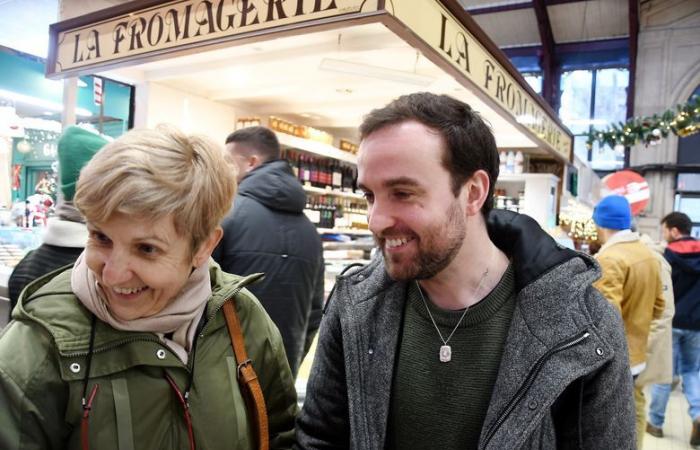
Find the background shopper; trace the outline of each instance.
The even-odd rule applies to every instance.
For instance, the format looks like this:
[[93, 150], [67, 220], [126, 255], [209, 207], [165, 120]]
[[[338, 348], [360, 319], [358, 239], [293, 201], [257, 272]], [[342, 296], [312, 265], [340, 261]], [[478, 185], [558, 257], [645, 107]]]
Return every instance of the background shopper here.
[[[661, 220], [663, 236], [668, 243], [664, 255], [672, 267], [673, 288], [676, 306], [676, 313], [673, 319], [673, 376], [681, 376], [683, 391], [689, 405], [688, 412], [693, 422], [690, 444], [694, 446], [700, 445], [700, 242], [690, 236], [692, 223], [688, 215], [678, 212], [672, 212]], [[662, 437], [666, 408], [671, 390], [671, 384], [660, 384], [652, 386], [647, 432], [658, 437]]]
[[224, 235], [213, 255], [224, 271], [243, 275], [264, 272], [266, 277], [249, 288], [261, 302], [281, 333], [290, 367], [295, 378], [302, 361], [319, 327], [324, 297], [324, 264], [320, 237], [314, 226], [303, 212], [306, 202], [306, 194], [286, 160], [280, 159], [280, 147], [274, 132], [260, 126], [241, 129], [229, 135], [226, 141], [226, 149], [238, 168], [239, 189], [232, 209], [222, 223]]
[[[629, 204], [625, 197], [618, 195], [611, 195], [602, 199], [594, 209], [593, 218], [597, 228], [599, 241], [603, 244], [595, 257], [601, 266], [602, 276], [595, 284], [596, 288], [617, 308], [623, 319], [629, 352], [629, 362], [631, 373], [635, 379], [645, 369], [646, 365], [648, 339], [652, 320], [661, 318], [664, 311], [664, 301], [659, 266], [653, 253], [640, 240], [639, 233], [631, 231], [632, 214]], [[637, 449], [642, 447], [645, 422], [645, 401], [642, 387], [636, 386], [634, 392], [636, 411]]]
[[42, 238], [42, 245], [31, 251], [15, 266], [8, 282], [9, 297], [11, 304], [10, 314], [16, 303], [23, 288], [32, 281], [47, 273], [74, 262], [83, 250], [87, 241], [88, 233], [83, 217], [73, 204], [76, 183], [81, 169], [108, 141], [94, 133], [76, 126], [71, 126], [66, 129], [58, 141], [57, 150], [59, 177], [59, 191], [55, 217], [49, 220], [47, 228]]

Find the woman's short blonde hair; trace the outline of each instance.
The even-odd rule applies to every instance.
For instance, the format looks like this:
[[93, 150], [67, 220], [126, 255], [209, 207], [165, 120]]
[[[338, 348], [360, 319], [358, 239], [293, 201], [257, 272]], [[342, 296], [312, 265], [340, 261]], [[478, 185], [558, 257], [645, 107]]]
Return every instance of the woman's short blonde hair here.
[[74, 200], [77, 207], [89, 222], [101, 223], [108, 221], [115, 213], [156, 220], [172, 214], [176, 231], [183, 236], [190, 236], [193, 252], [209, 236], [229, 210], [236, 190], [236, 167], [225, 155], [223, 148], [204, 136], [187, 135], [172, 127], [160, 126], [155, 129], [139, 129], [130, 131], [101, 149], [81, 171]]

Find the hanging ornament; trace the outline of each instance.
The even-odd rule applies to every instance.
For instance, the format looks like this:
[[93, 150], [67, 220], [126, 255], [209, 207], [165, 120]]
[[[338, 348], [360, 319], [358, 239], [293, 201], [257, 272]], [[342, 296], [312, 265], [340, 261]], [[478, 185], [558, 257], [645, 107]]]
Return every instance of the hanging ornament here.
[[681, 137], [685, 137], [700, 131], [700, 96], [694, 95], [686, 104], [676, 106], [675, 110], [668, 110], [650, 117], [637, 117], [629, 118], [625, 123], [613, 124], [606, 130], [598, 130], [591, 128], [586, 143], [592, 146], [596, 141], [600, 146], [607, 145], [613, 147], [617, 144], [628, 147], [641, 143], [647, 146], [660, 139], [668, 137], [669, 133], [673, 133]]

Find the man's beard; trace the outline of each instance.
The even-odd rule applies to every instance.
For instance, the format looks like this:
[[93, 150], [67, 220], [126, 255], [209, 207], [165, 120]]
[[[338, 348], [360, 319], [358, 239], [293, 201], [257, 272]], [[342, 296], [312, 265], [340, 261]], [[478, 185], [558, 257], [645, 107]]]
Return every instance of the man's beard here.
[[434, 226], [424, 231], [417, 242], [418, 254], [412, 261], [401, 261], [407, 259], [405, 255], [389, 255], [382, 249], [386, 265], [386, 270], [391, 278], [398, 281], [406, 281], [414, 279], [430, 279], [446, 268], [453, 260], [461, 248], [466, 236], [466, 220], [463, 210], [456, 199], [446, 211], [447, 220], [440, 225]]

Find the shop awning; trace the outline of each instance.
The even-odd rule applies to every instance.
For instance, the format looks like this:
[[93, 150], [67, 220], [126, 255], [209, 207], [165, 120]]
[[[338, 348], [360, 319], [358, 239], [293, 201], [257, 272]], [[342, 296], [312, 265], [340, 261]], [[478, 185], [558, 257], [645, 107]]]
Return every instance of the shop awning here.
[[160, 1], [132, 2], [51, 25], [51, 44], [47, 73], [51, 79], [106, 71], [127, 67], [142, 81], [156, 82], [219, 102], [253, 110], [262, 114], [298, 116], [311, 126], [345, 129], [355, 128], [367, 112], [402, 94], [421, 90], [448, 94], [466, 101], [492, 124], [500, 148], [516, 148], [549, 155], [561, 161], [571, 161], [572, 136], [548, 106], [527, 84], [512, 65], [455, 0], [234, 0], [224, 1], [183, 0], [164, 3]]

